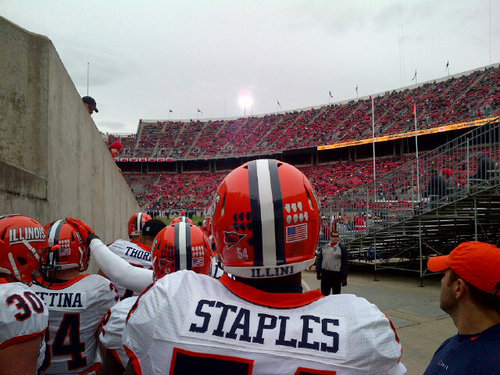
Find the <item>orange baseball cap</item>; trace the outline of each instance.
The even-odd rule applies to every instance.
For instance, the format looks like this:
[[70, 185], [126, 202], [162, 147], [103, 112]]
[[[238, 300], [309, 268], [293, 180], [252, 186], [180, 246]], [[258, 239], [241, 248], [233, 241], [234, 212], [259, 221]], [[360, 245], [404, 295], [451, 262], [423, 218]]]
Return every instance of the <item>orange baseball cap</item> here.
[[494, 245], [482, 242], [472, 241], [462, 243], [453, 250], [449, 255], [432, 257], [428, 261], [427, 265], [429, 270], [433, 272], [438, 272], [446, 270], [450, 268], [461, 278], [482, 291], [500, 296], [500, 249]]

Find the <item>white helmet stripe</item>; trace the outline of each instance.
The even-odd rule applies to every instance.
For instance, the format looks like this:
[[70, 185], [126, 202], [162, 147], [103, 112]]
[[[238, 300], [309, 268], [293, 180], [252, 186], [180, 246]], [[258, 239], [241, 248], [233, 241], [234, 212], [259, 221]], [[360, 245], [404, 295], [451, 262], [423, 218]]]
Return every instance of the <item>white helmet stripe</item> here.
[[276, 241], [274, 219], [274, 204], [271, 186], [271, 179], [269, 165], [269, 160], [257, 160], [256, 165], [258, 185], [258, 190], [260, 205], [260, 213], [262, 225], [262, 238], [263, 260], [263, 265], [273, 265], [277, 264], [276, 253]]
[[51, 225], [50, 226], [48, 232], [48, 238], [49, 246], [53, 246], [54, 245], [58, 242], [60, 230], [62, 226], [63, 221], [61, 220], [57, 220]]
[[142, 212], [141, 212], [137, 214], [136, 223], [136, 230], [137, 232], [141, 232], [142, 228]]
[[184, 269], [188, 269], [187, 266], [186, 251], [187, 253], [186, 238], [186, 232], [188, 228], [188, 224], [181, 222], [178, 223], [179, 242], [178, 240], [179, 262], [179, 269], [184, 270]]

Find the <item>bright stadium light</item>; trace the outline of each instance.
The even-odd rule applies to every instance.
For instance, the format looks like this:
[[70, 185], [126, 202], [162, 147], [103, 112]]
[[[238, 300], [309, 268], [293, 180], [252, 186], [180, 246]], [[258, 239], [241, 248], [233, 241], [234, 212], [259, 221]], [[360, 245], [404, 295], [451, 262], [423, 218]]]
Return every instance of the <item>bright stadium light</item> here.
[[240, 106], [244, 111], [244, 115], [246, 115], [246, 112], [247, 108], [251, 108], [253, 104], [253, 99], [249, 90], [245, 89], [241, 89], [238, 94], [238, 101]]

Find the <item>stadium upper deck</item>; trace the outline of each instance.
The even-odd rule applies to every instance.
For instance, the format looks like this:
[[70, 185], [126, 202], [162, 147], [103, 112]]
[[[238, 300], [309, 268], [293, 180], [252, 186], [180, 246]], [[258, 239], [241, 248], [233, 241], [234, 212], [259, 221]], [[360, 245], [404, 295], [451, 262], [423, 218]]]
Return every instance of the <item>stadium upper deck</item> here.
[[[228, 120], [152, 121], [140, 121], [137, 134], [120, 138], [125, 147], [124, 157], [180, 159], [205, 159], [258, 154], [313, 147], [367, 138], [372, 134], [371, 100], [367, 98], [291, 112], [248, 117]], [[391, 91], [375, 96], [375, 120], [376, 136], [402, 133], [412, 130], [414, 125], [413, 104], [417, 106], [419, 129], [431, 128], [500, 115], [500, 70], [499, 63], [491, 66], [471, 72], [459, 74], [442, 80], [429, 82], [414, 87]], [[109, 141], [116, 139], [116, 135], [109, 135]]]

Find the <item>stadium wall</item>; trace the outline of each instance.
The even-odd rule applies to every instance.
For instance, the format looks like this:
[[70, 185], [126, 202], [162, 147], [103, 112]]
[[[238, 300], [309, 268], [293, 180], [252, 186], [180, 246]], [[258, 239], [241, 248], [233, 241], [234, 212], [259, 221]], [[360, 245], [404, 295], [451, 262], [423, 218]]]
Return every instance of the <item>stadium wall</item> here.
[[92, 226], [103, 240], [109, 242], [119, 237], [127, 238], [126, 220], [139, 208], [129, 187], [111, 156], [99, 132], [84, 105], [53, 44], [47, 37], [31, 33], [0, 17], [0, 106], [0, 214], [15, 213], [29, 215], [45, 224], [56, 219], [71, 216], [80, 218]]

